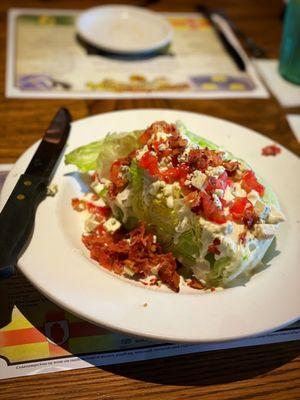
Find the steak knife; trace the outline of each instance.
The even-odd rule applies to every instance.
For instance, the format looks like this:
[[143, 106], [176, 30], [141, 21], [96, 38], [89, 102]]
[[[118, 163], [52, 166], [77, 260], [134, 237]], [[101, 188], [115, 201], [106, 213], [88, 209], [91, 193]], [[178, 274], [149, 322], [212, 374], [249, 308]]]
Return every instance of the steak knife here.
[[71, 115], [67, 109], [61, 108], [56, 114], [45, 133], [38, 147], [25, 172], [19, 178], [12, 192], [0, 214], [0, 278], [5, 278], [11, 276], [14, 272], [14, 267], [29, 242], [34, 226], [35, 215], [38, 204], [46, 197], [47, 187], [50, 182], [67, 140], [70, 131]]

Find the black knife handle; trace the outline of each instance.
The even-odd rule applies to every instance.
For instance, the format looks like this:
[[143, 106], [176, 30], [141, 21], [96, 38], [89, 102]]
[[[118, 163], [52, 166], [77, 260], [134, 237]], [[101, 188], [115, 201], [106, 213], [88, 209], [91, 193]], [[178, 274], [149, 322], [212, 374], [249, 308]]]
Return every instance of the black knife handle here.
[[11, 276], [14, 272], [14, 267], [24, 248], [30, 236], [33, 229], [36, 209], [40, 201], [45, 197], [48, 180], [43, 177], [39, 177], [23, 173], [20, 177], [4, 207], [0, 215], [0, 278], [5, 278]]

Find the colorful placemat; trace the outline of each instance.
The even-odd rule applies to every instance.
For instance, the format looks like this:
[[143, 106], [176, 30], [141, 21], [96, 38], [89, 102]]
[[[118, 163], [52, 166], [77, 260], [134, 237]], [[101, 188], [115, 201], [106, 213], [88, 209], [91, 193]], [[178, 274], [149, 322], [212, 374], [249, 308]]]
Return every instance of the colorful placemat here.
[[174, 29], [174, 38], [167, 53], [150, 58], [130, 59], [114, 58], [98, 54], [88, 46], [84, 45], [76, 33], [76, 20], [80, 11], [68, 10], [12, 9], [8, 12], [8, 30], [6, 84], [6, 97], [37, 98], [144, 98], [150, 97], [173, 98], [206, 98], [269, 97], [251, 63], [227, 23], [223, 20], [222, 28], [245, 62], [246, 71], [240, 71], [223, 47], [209, 21], [200, 14], [163, 13]]

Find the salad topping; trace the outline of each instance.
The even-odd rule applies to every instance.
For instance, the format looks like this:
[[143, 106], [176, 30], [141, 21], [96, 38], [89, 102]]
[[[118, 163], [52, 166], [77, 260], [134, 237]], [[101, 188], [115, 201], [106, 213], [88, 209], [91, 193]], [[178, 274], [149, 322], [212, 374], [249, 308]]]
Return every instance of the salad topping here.
[[173, 184], [178, 182], [183, 193], [185, 202], [195, 214], [204, 216], [207, 220], [220, 224], [226, 223], [229, 219], [239, 223], [243, 223], [250, 229], [259, 218], [251, 202], [245, 197], [229, 198], [224, 196], [226, 189], [240, 190], [244, 189], [245, 193], [256, 191], [261, 197], [264, 193], [264, 186], [258, 182], [253, 170], [244, 170], [240, 162], [227, 160], [224, 152], [189, 145], [188, 139], [183, 137], [175, 125], [163, 121], [154, 123], [138, 138], [142, 147], [132, 152], [126, 157], [118, 159], [111, 165], [110, 178], [112, 186], [109, 192], [112, 200], [129, 183], [128, 170], [133, 159], [137, 159], [139, 168], [146, 170], [151, 177], [167, 184]]
[[[82, 199], [73, 199], [73, 208], [87, 214], [83, 242], [89, 250], [92, 258], [111, 271], [140, 280], [144, 285], [159, 285], [163, 283], [177, 293], [180, 281], [196, 289], [211, 288], [217, 286], [226, 286], [243, 273], [250, 273], [263, 257], [275, 234], [277, 225], [285, 219], [279, 208], [276, 197], [270, 189], [259, 181], [254, 172], [247, 164], [207, 140], [194, 135], [180, 123], [173, 124], [159, 120], [143, 131], [107, 135], [104, 140], [77, 149], [67, 155], [67, 163], [76, 164], [83, 171], [94, 171], [91, 184], [94, 194], [88, 194]], [[181, 267], [186, 273], [179, 276]]]

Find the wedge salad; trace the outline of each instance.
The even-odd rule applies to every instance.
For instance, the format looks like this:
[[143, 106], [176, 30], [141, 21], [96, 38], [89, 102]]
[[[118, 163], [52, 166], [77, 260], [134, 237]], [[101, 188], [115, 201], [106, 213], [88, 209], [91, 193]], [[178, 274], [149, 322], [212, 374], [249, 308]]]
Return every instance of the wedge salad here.
[[275, 195], [268, 185], [260, 180], [249, 165], [211, 142], [188, 131], [182, 122], [170, 123], [158, 120], [144, 130], [109, 134], [102, 140], [77, 148], [65, 156], [65, 163], [74, 165], [83, 172], [91, 175], [91, 192], [82, 197], [71, 200], [75, 210], [84, 212], [86, 219], [82, 241], [89, 250], [91, 257], [104, 267], [120, 275], [139, 280], [145, 285], [166, 285], [176, 293], [184, 283], [196, 289], [211, 289], [217, 287], [227, 287], [242, 275], [251, 275], [264, 256], [274, 237], [279, 223], [285, 220]]

